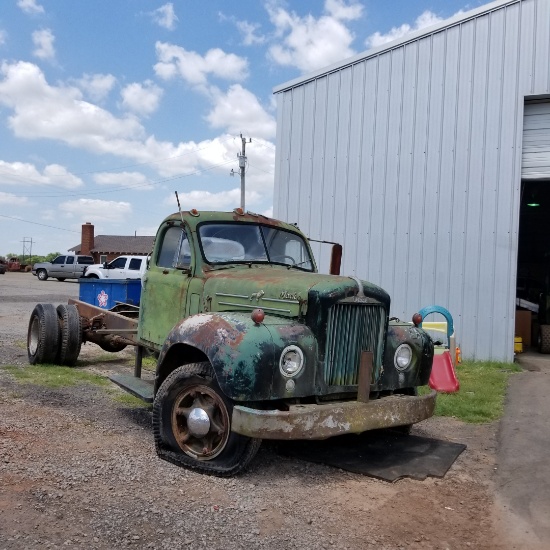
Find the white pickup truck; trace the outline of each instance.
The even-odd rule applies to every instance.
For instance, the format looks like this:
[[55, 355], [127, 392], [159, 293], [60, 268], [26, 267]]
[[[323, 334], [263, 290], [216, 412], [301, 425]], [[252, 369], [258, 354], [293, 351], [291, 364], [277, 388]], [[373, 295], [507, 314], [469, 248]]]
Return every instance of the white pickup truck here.
[[146, 270], [147, 264], [147, 256], [119, 256], [110, 262], [101, 264], [94, 264], [88, 267], [84, 270], [83, 277], [87, 278], [106, 279], [140, 279]]

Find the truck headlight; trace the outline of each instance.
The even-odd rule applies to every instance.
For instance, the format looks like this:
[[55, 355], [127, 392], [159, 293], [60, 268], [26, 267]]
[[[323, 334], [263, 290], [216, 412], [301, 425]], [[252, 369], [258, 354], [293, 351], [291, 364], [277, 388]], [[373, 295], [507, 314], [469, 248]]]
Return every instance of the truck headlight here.
[[413, 355], [411, 347], [407, 344], [401, 344], [397, 349], [394, 356], [394, 364], [396, 369], [401, 372], [406, 370], [411, 364]]
[[302, 370], [304, 365], [304, 358], [302, 350], [298, 346], [290, 345], [285, 348], [281, 354], [279, 366], [281, 374], [288, 378], [296, 377]]

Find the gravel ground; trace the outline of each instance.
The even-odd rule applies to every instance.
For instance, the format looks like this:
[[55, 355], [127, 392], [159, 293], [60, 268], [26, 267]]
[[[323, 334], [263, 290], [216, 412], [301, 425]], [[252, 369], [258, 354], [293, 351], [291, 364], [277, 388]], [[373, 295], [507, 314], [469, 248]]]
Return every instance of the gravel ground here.
[[[61, 303], [78, 294], [77, 282], [39, 281], [30, 274], [7, 274], [0, 279], [0, 549], [55, 548], [109, 549], [123, 547], [162, 549], [168, 548], [251, 549], [330, 549], [513, 548], [500, 538], [494, 527], [493, 482], [497, 425], [470, 426], [449, 419], [433, 418], [414, 428], [414, 433], [467, 443], [468, 447], [443, 479], [401, 480], [392, 484], [320, 465], [304, 462], [277, 454], [277, 444], [265, 442], [247, 472], [231, 480], [210, 477], [181, 469], [157, 458], [153, 447], [150, 406], [131, 408], [113, 399], [119, 389], [85, 385], [53, 389], [17, 382], [4, 367], [11, 364], [23, 369], [27, 363], [25, 344], [28, 319], [36, 302]], [[92, 344], [85, 345], [77, 368], [104, 373], [114, 369], [127, 369], [131, 355], [124, 352], [113, 359]]]

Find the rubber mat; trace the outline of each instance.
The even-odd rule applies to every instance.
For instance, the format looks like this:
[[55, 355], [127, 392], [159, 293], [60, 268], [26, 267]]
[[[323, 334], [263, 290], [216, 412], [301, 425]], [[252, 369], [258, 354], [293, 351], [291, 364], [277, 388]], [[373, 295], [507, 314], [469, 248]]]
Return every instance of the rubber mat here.
[[404, 435], [387, 429], [358, 435], [346, 435], [319, 441], [302, 441], [278, 442], [278, 452], [282, 454], [303, 460], [327, 465], [391, 482], [406, 477], [422, 481], [428, 476], [442, 478], [467, 445], [412, 435]]

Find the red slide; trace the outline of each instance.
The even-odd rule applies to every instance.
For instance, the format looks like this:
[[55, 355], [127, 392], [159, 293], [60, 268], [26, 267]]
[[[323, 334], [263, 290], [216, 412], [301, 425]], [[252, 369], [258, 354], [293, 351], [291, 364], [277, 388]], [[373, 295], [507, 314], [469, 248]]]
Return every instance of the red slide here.
[[439, 392], [451, 393], [459, 391], [459, 384], [453, 364], [449, 349], [440, 354], [434, 354], [432, 370], [429, 381], [429, 387]]

